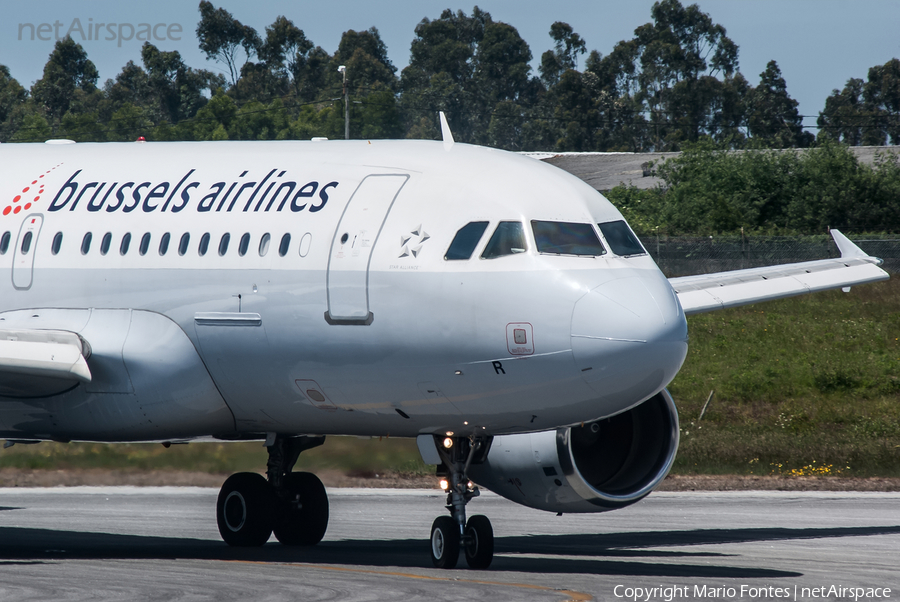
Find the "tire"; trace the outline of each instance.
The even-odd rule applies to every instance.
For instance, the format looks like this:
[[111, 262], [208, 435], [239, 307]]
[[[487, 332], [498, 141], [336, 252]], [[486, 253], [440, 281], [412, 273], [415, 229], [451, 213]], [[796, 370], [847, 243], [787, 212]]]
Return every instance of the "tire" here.
[[289, 492], [291, 501], [299, 495], [300, 507], [283, 500], [278, 501], [277, 521], [274, 528], [274, 533], [279, 542], [285, 545], [298, 545], [309, 546], [318, 544], [322, 539], [327, 529], [329, 514], [329, 505], [326, 490], [318, 477], [312, 473], [296, 472], [287, 476], [285, 485]]
[[449, 569], [455, 568], [459, 557], [460, 545], [460, 536], [459, 527], [455, 520], [448, 516], [440, 516], [432, 523], [430, 545], [433, 565], [438, 568]]
[[267, 542], [272, 532], [273, 491], [263, 476], [255, 473], [237, 473], [227, 479], [220, 490], [217, 501], [217, 521], [220, 534], [225, 542], [231, 546], [261, 546]]
[[465, 530], [466, 539], [465, 550], [466, 561], [471, 569], [487, 569], [492, 562], [494, 550], [494, 539], [492, 527], [488, 517], [481, 515], [474, 515], [469, 518]]

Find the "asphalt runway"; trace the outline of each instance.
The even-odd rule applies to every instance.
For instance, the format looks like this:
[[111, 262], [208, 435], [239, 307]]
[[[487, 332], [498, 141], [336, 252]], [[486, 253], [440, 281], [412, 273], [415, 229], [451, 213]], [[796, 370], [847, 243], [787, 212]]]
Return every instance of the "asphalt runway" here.
[[854, 600], [853, 591], [828, 592], [829, 587], [869, 588], [855, 599], [900, 599], [900, 493], [764, 492], [658, 493], [625, 510], [593, 515], [554, 515], [522, 507], [486, 492], [467, 506], [470, 512], [490, 516], [496, 535], [496, 556], [489, 571], [432, 569], [426, 543], [432, 520], [443, 512], [444, 495], [437, 491], [330, 489], [331, 520], [325, 540], [314, 548], [287, 548], [274, 541], [257, 549], [231, 549], [219, 540], [214, 513], [217, 490], [200, 488], [78, 488], [0, 489], [0, 600], [304, 600], [428, 600], [550, 600]]

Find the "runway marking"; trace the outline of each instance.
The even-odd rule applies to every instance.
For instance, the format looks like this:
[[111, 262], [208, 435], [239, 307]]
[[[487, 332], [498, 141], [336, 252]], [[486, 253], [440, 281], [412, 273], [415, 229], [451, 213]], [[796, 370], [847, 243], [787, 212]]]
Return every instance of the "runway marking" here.
[[[424, 580], [448, 582], [458, 582], [482, 585], [502, 586], [551, 592], [569, 596], [565, 602], [589, 602], [594, 599], [590, 594], [569, 590], [563, 590], [545, 586], [530, 584], [491, 581], [450, 577], [438, 577], [408, 573], [330, 566], [307, 563], [283, 563], [288, 566], [300, 567], [341, 572], [399, 577]], [[270, 567], [272, 563], [261, 561], [227, 560], [223, 562], [266, 565]]]

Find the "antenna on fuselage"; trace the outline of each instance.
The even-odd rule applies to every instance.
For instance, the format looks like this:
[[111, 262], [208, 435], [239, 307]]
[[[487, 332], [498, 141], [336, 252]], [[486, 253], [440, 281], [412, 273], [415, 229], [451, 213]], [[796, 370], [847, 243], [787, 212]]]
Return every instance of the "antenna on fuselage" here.
[[449, 150], [453, 146], [454, 142], [453, 136], [449, 126], [445, 115], [443, 111], [440, 111], [439, 114], [441, 126], [442, 138], [445, 150]]

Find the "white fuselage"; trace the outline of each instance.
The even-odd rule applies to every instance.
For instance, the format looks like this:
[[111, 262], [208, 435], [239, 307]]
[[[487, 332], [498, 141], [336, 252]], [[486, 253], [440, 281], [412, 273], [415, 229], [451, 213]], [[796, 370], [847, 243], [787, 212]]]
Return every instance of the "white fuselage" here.
[[[92, 382], [52, 396], [0, 398], [0, 437], [21, 439], [158, 440], [207, 436], [239, 436], [266, 432], [408, 436], [436, 432], [497, 434], [545, 430], [617, 414], [655, 395], [672, 380], [686, 356], [686, 321], [674, 291], [648, 255], [620, 257], [610, 251], [599, 257], [538, 254], [530, 220], [593, 224], [623, 219], [604, 197], [575, 177], [529, 158], [468, 145], [407, 141], [89, 144], [1, 145], [0, 150], [0, 235], [10, 232], [9, 248], [0, 257], [0, 328], [58, 329], [79, 333], [92, 348]], [[480, 256], [500, 221], [522, 222], [528, 250], [491, 259]], [[447, 249], [461, 227], [476, 221], [489, 222], [469, 260], [446, 260]], [[23, 238], [31, 231], [31, 247], [23, 253]], [[208, 234], [208, 248], [202, 256], [198, 248]]]

